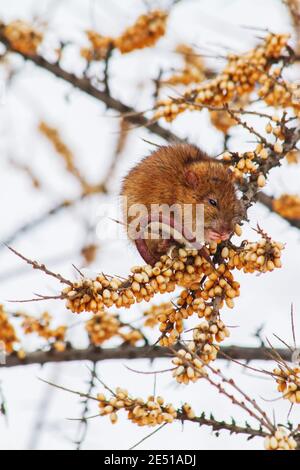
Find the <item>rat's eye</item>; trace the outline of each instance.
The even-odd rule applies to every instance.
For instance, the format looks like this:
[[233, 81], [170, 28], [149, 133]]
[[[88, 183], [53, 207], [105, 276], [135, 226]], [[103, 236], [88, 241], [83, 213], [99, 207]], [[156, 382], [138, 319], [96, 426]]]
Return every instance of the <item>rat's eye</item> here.
[[217, 207], [217, 201], [213, 199], [211, 199], [210, 197], [209, 202], [212, 206]]

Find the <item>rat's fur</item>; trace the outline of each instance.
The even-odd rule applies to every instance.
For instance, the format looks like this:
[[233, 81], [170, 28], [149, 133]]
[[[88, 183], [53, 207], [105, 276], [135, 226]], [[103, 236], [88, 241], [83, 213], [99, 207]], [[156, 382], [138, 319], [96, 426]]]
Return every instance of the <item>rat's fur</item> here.
[[[170, 206], [174, 204], [204, 204], [204, 233], [206, 242], [211, 240], [212, 232], [219, 232], [228, 238], [242, 215], [241, 205], [236, 195], [233, 175], [226, 165], [211, 158], [194, 145], [186, 144], [177, 144], [168, 146], [162, 146], [135, 166], [124, 179], [121, 195], [127, 197], [127, 205], [128, 209], [132, 204], [144, 204], [149, 210], [151, 204], [166, 204]], [[210, 199], [216, 200], [217, 208], [210, 204]], [[164, 246], [163, 251], [167, 251]]]

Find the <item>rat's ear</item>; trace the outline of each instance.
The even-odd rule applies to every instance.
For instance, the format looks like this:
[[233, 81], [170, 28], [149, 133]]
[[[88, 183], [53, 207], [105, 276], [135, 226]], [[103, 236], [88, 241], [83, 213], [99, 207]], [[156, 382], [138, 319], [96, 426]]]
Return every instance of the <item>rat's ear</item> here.
[[235, 181], [237, 179], [235, 174], [231, 168], [229, 167], [226, 168], [227, 173], [230, 177], [233, 180], [231, 181]]
[[187, 185], [194, 189], [198, 186], [198, 177], [196, 173], [191, 169], [187, 169], [184, 173], [184, 177]]

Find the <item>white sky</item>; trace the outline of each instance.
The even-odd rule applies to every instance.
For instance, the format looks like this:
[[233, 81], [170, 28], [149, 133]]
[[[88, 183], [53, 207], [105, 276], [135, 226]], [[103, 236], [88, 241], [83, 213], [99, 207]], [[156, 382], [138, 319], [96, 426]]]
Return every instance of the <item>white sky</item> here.
[[[38, 120], [43, 119], [58, 127], [77, 157], [78, 166], [90, 181], [97, 181], [106, 171], [117, 139], [118, 123], [114, 112], [106, 112], [102, 104], [30, 64], [26, 64], [5, 93], [4, 101], [0, 108], [0, 186], [2, 187], [0, 241], [26, 221], [38, 216], [64, 198], [77, 196], [79, 189], [71, 176], [67, 175], [60, 160], [36, 130]], [[153, 49], [114, 58], [111, 67], [111, 85], [114, 96], [141, 109], [149, 105], [149, 79], [156, 77], [160, 66], [179, 66], [180, 60], [171, 52], [179, 41], [202, 46], [199, 50], [224, 52], [220, 45], [236, 50], [245, 50], [255, 44], [257, 33], [240, 26], [245, 25], [283, 32], [290, 31], [289, 18], [280, 0], [251, 1], [235, 0], [183, 1], [174, 10], [170, 19], [167, 36]], [[51, 389], [37, 380], [39, 376], [79, 390], [85, 390], [88, 373], [85, 363], [22, 367], [0, 371], [0, 376], [8, 407], [8, 425], [0, 418], [0, 449], [23, 449], [32, 446], [32, 438], [37, 448], [72, 449], [78, 423], [64, 419], [79, 417], [81, 410], [77, 397]], [[291, 343], [291, 331], [289, 319], [291, 301], [295, 305], [298, 339], [300, 335], [299, 260], [299, 232], [257, 205], [251, 212], [251, 222], [242, 236], [256, 238], [252, 229], [257, 222], [277, 240], [286, 242], [282, 269], [263, 276], [237, 274], [242, 294], [233, 311], [224, 311], [223, 318], [227, 324], [239, 326], [231, 331], [230, 344], [257, 345], [253, 334], [260, 325], [265, 324], [264, 334], [270, 338], [275, 332]], [[111, 198], [95, 198], [55, 217], [15, 242], [14, 246], [28, 256], [48, 262], [48, 266], [70, 277], [75, 275], [71, 268], [72, 263], [80, 266], [79, 249], [87, 239], [83, 224], [93, 224], [100, 202], [116, 201], [121, 178], [131, 166], [149, 151], [149, 145], [142, 141], [143, 136], [158, 143], [159, 139], [138, 128], [131, 134], [117, 170]], [[84, 29], [94, 27], [103, 34], [117, 34], [146, 8], [141, 0], [111, 1], [93, 1], [1, 0], [0, 5], [0, 20], [37, 17], [50, 23], [46, 53], [57, 37], [71, 39], [77, 44], [85, 44]], [[217, 439], [208, 429], [186, 424], [182, 432], [181, 423], [166, 427], [139, 447], [146, 449], [192, 449], [251, 448], [262, 447], [262, 442], [224, 433]], [[184, 401], [189, 401], [197, 413], [212, 411], [217, 419], [234, 417], [238, 420], [249, 419], [201, 381], [187, 387], [177, 387], [167, 373], [157, 376], [157, 391], [169, 401], [179, 405]], [[33, 292], [58, 293], [58, 283], [34, 271], [1, 248], [0, 300], [32, 297]], [[122, 419], [113, 427], [106, 417], [91, 420], [84, 448], [111, 449], [122, 448], [127, 449], [150, 432], [148, 428], [139, 428]], [[222, 148], [222, 137], [209, 124], [206, 112], [181, 115], [170, 127], [174, 132], [189, 139], [211, 153], [218, 154]], [[119, 385], [127, 387], [133, 394], [145, 397], [153, 391], [153, 375], [136, 375], [126, 369], [124, 362], [108, 361], [98, 365], [98, 372], [102, 379], [112, 387]], [[93, 269], [111, 273], [127, 274], [129, 267], [141, 261], [126, 241], [113, 241], [100, 249]], [[237, 367], [221, 364], [227, 374], [238, 378], [239, 384], [251, 395], [268, 399], [277, 397], [274, 382], [255, 377]], [[279, 195], [284, 192], [299, 193], [299, 166], [273, 170], [267, 189], [271, 194]], [[26, 304], [27, 311], [37, 315], [46, 308], [55, 315], [57, 322], [74, 323], [78, 318], [66, 312], [60, 302]], [[40, 193], [31, 188], [30, 182], [7, 163], [8, 156], [30, 165], [44, 184]], [[261, 402], [271, 414], [274, 407], [278, 421], [285, 419], [290, 405], [284, 401]], [[130, 361], [130, 367], [142, 370], [159, 370], [168, 367], [168, 360], [156, 360], [152, 366], [147, 360]], [[248, 134], [235, 129], [230, 144], [233, 150], [249, 149]], [[79, 71], [83, 65], [75, 47], [63, 65]], [[44, 428], [34, 440], [32, 434], [42, 408], [46, 408]], [[73, 329], [74, 345], [85, 346], [87, 337]], [[144, 305], [123, 314], [127, 321], [138, 316]], [[28, 349], [37, 344], [26, 338]], [[296, 421], [300, 414], [296, 409], [291, 416]], [[150, 5], [159, 6], [165, 2], [151, 1]], [[19, 275], [7, 276], [16, 270], [20, 270]], [[93, 231], [88, 240], [96, 239]], [[16, 306], [4, 303], [11, 310]], [[95, 414], [95, 407], [91, 406], [91, 414]], [[262, 368], [272, 365], [259, 363]]]

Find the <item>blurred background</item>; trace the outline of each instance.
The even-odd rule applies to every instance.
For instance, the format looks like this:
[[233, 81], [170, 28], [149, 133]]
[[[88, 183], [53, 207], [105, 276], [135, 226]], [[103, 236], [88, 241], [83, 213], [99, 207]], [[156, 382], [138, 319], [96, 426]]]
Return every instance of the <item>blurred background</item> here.
[[[120, 133], [120, 119], [115, 111], [107, 110], [103, 104], [42, 69], [16, 56], [11, 56], [8, 64], [0, 61], [1, 100], [0, 109], [0, 212], [1, 216], [0, 241], [10, 241], [10, 236], [23, 225], [40, 218], [44, 220], [10, 242], [13, 246], [28, 257], [44, 262], [50, 268], [72, 279], [77, 276], [72, 263], [90, 273], [102, 271], [113, 274], [126, 275], [131, 267], [142, 261], [126, 240], [99, 240], [96, 230], [101, 204], [111, 203], [118, 207], [118, 194], [122, 178], [131, 167], [153, 149], [143, 138], [159, 144], [164, 141], [141, 127], [129, 131], [107, 182], [109, 193], [80, 199], [81, 189], [78, 180], [65, 170], [65, 164], [38, 128], [42, 121], [58, 129], [64, 141], [72, 151], [78, 168], [90, 184], [97, 184], [105, 178], [118, 148]], [[222, 57], [230, 51], [246, 51], [256, 45], [265, 28], [273, 32], [293, 33], [288, 8], [279, 0], [252, 1], [238, 0], [182, 0], [172, 7], [166, 35], [153, 47], [123, 55], [117, 52], [112, 58], [109, 71], [111, 95], [138, 110], [148, 109], [153, 103], [154, 83], [161, 69], [179, 69], [183, 58], [174, 52], [177, 44], [184, 43], [209, 56], [206, 63], [216, 71], [225, 65]], [[7, 408], [7, 418], [0, 416], [0, 449], [73, 449], [81, 431], [79, 423], [66, 418], [80, 418], [82, 405], [77, 397], [50, 387], [40, 382], [39, 377], [82, 391], [87, 390], [90, 364], [86, 362], [24, 366], [0, 370], [0, 382]], [[234, 310], [224, 310], [223, 320], [232, 327], [229, 344], [259, 346], [255, 333], [262, 326], [262, 336], [269, 338], [274, 346], [280, 345], [272, 333], [279, 334], [286, 342], [291, 342], [290, 308], [293, 301], [295, 310], [296, 333], [300, 342], [300, 297], [299, 292], [300, 232], [257, 203], [250, 211], [250, 223], [243, 229], [243, 238], [256, 238], [252, 229], [257, 223], [275, 239], [286, 243], [282, 269], [260, 276], [237, 273], [236, 277], [241, 284], [241, 295]], [[84, 70], [85, 62], [78, 51], [88, 43], [84, 31], [90, 28], [106, 36], [117, 36], [142, 13], [155, 8], [170, 8], [172, 2], [132, 0], [119, 1], [85, 0], [2, 0], [0, 4], [0, 20], [6, 23], [16, 19], [28, 20], [47, 31], [42, 52], [49, 57], [58, 40], [70, 42], [61, 64], [64, 69], [80, 74]], [[32, 298], [35, 292], [54, 296], [60, 289], [58, 282], [32, 269], [0, 244], [0, 300], [10, 312], [21, 308], [34, 316], [48, 310], [58, 324], [72, 325], [89, 318], [90, 314], [75, 315], [65, 310], [63, 302], [55, 301], [29, 303], [21, 306], [7, 300]], [[248, 441], [242, 436], [231, 436], [225, 430], [217, 439], [208, 428], [200, 428], [195, 425], [176, 423], [163, 429], [140, 445], [139, 449], [244, 449], [262, 447], [255, 439]], [[155, 391], [178, 406], [184, 401], [191, 402], [197, 414], [212, 412], [217, 419], [231, 418], [246, 420], [244, 415], [202, 381], [185, 387], [175, 385], [169, 374], [157, 374]], [[125, 361], [106, 361], [98, 364], [97, 373], [111, 387], [124, 386], [137, 396], [146, 396], [153, 392], [154, 375], [137, 375], [127, 369], [125, 365], [141, 370], [159, 370], [169, 367], [169, 360], [161, 359], [151, 363], [147, 360]], [[107, 418], [90, 419], [84, 449], [128, 449], [151, 431], [131, 425], [124, 417], [113, 427]], [[172, 124], [162, 123], [179, 136], [186, 138], [214, 156], [223, 151], [223, 134], [211, 125], [208, 111], [181, 114]], [[274, 407], [277, 422], [285, 420], [290, 405], [284, 401], [268, 401], [277, 397], [274, 382], [233, 364], [228, 365], [222, 360], [223, 372], [235, 378], [249, 395], [261, 398], [264, 408], [271, 414]], [[283, 163], [283, 168], [272, 170], [265, 192], [277, 196], [285, 192], [300, 194], [300, 166]], [[230, 150], [239, 151], [250, 150], [254, 145], [247, 132], [235, 126], [228, 143]], [[68, 336], [77, 347], [85, 347], [88, 343], [86, 332], [78, 327], [69, 329]], [[121, 313], [126, 322], [139, 318], [147, 306], [143, 303]], [[97, 247], [95, 260], [87, 267], [83, 249], [93, 245]], [[77, 202], [51, 216], [43, 216], [63, 201], [73, 199]], [[23, 340], [27, 351], [39, 348], [39, 341], [26, 336]], [[300, 418], [299, 410], [293, 410], [292, 417], [295, 421]], [[162, 96], [173, 94], [172, 88], [164, 88]], [[251, 122], [262, 130], [264, 126], [254, 118]], [[99, 65], [94, 72], [96, 77], [104, 72]], [[254, 365], [267, 368], [269, 364], [260, 362]], [[91, 405], [90, 416], [98, 411]], [[151, 333], [154, 342], [158, 333]], [[153, 299], [157, 304], [163, 297]]]

